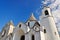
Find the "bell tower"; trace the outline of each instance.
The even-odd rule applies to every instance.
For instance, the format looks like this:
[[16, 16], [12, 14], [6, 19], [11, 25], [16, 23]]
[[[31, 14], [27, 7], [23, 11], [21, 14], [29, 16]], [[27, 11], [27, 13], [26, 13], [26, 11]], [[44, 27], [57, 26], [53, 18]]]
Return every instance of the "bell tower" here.
[[49, 7], [44, 6], [44, 9], [43, 7], [41, 18], [40, 16], [42, 26], [44, 26], [44, 30], [45, 40], [59, 40], [59, 35], [55, 24], [54, 19], [51, 13], [51, 11]]

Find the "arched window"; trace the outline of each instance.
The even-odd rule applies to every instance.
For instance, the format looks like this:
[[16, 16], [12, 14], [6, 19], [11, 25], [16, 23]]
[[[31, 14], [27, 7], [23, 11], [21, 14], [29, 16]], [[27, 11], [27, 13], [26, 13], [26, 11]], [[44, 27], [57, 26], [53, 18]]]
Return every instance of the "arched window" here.
[[55, 34], [56, 36], [56, 31]]
[[30, 23], [28, 21], [28, 26], [30, 26]]
[[44, 29], [44, 33], [46, 33], [46, 29]]
[[21, 23], [19, 26], [20, 29], [21, 25]]
[[49, 15], [48, 10], [45, 10], [45, 15]]
[[25, 40], [25, 35], [22, 35], [20, 40]]
[[35, 40], [35, 38], [33, 34], [32, 36], [32, 40]]

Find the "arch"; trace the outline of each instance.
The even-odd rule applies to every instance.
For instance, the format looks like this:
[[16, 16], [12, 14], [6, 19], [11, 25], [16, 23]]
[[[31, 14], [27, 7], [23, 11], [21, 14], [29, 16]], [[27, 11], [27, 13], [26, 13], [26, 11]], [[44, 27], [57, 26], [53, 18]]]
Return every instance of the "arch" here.
[[22, 35], [20, 39], [21, 40], [25, 40], [25, 35]]
[[19, 28], [21, 28], [21, 24], [19, 24]]
[[30, 26], [30, 22], [28, 22], [28, 26]]
[[46, 29], [44, 29], [44, 33], [46, 33]]
[[31, 40], [35, 40], [35, 36], [33, 35], [32, 34]]
[[45, 15], [49, 15], [49, 14], [48, 10], [45, 10]]

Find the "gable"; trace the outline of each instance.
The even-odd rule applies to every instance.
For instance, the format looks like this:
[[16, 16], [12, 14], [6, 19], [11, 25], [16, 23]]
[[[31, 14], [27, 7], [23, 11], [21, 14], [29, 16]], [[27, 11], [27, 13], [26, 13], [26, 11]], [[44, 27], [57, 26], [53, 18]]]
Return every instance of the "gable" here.
[[[29, 32], [30, 30], [30, 29], [27, 25], [23, 23], [19, 23], [18, 25], [19, 31], [21, 28], [24, 32], [25, 33]], [[20, 26], [22, 27], [19, 27]]]

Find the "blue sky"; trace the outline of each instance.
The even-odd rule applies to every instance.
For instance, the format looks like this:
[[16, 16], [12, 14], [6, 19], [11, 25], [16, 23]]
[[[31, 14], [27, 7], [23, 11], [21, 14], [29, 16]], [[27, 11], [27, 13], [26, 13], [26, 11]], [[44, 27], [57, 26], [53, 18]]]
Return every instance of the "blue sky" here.
[[[2, 28], [3, 28], [5, 24], [11, 20], [13, 21], [14, 25], [17, 25], [20, 21], [23, 22], [27, 21], [31, 14], [33, 12], [36, 18], [38, 19], [39, 17], [38, 18], [39, 14], [35, 12], [37, 11], [36, 10], [40, 8], [41, 5], [42, 7], [41, 2], [42, 4], [42, 0], [0, 0], [0, 32]], [[41, 10], [42, 9], [38, 10], [41, 11]]]

